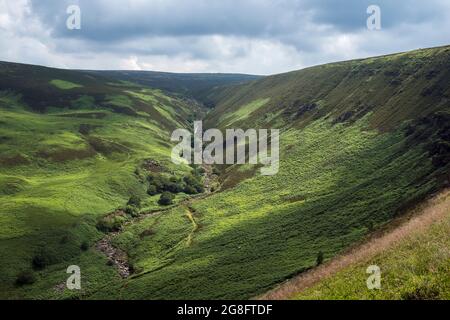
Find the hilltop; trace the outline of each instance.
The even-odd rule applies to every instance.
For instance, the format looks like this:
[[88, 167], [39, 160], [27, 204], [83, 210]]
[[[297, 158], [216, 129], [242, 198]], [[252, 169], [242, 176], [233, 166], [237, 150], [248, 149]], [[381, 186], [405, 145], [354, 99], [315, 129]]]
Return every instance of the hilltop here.
[[[406, 214], [396, 219], [386, 227], [373, 234], [360, 245], [354, 246], [342, 255], [281, 285], [267, 294], [260, 297], [262, 299], [393, 299], [411, 299], [416, 300], [449, 299], [449, 270], [448, 257], [450, 222], [450, 206], [449, 191], [447, 190], [422, 203]], [[377, 265], [381, 272], [381, 290], [368, 290], [365, 281], [369, 276], [366, 268]]]

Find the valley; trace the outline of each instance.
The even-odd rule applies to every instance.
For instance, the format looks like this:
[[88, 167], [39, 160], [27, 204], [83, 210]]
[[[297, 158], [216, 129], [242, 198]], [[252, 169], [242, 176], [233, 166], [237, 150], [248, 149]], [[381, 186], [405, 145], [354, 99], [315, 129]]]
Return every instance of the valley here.
[[[355, 245], [389, 226], [425, 200], [449, 187], [450, 174], [450, 47], [446, 46], [361, 60], [334, 63], [267, 77], [239, 75], [182, 75], [161, 73], [64, 70], [0, 62], [0, 257], [0, 299], [248, 299], [263, 295], [288, 280], [313, 272], [321, 264], [332, 263]], [[261, 175], [260, 166], [248, 163], [232, 165], [177, 165], [170, 160], [174, 143], [169, 140], [175, 129], [193, 130], [194, 121], [201, 121], [206, 129], [280, 129], [280, 158], [278, 174], [269, 176]], [[442, 238], [444, 230], [423, 233], [437, 244], [429, 256], [439, 254], [440, 268], [413, 268], [401, 278], [389, 277], [390, 294], [382, 297], [409, 297], [426, 287], [425, 281], [412, 281], [426, 273], [427, 283], [435, 283], [444, 277], [448, 268], [448, 248]], [[316, 286], [306, 293], [294, 290], [284, 297], [356, 298], [372, 296], [362, 287], [359, 275], [353, 282], [354, 293], [343, 292], [340, 278], [314, 282]], [[79, 291], [57, 287], [67, 279], [66, 269], [70, 265], [80, 266], [83, 287]], [[448, 286], [433, 286], [433, 298], [448, 298]], [[368, 267], [357, 262], [335, 272], [358, 272]], [[409, 248], [408, 254], [414, 258], [414, 248]]]
[[[120, 236], [124, 227], [129, 227], [138, 224], [143, 220], [149, 218], [154, 218], [163, 214], [170, 209], [162, 209], [159, 211], [141, 214], [131, 220], [124, 223], [121, 228], [122, 230], [109, 233], [95, 245], [95, 249], [105, 255], [109, 259], [108, 262], [116, 267], [121, 277], [125, 279], [129, 277], [132, 271], [129, 263], [127, 253], [113, 245], [114, 239]], [[204, 199], [213, 193], [218, 191], [220, 187], [217, 180], [218, 176], [212, 173], [211, 166], [203, 165], [204, 172], [204, 182], [205, 194], [198, 196], [193, 196], [177, 204], [177, 206], [184, 208], [186, 215], [193, 224], [193, 230], [191, 234], [189, 234], [187, 242], [188, 244], [192, 241], [192, 237], [195, 231], [197, 231], [198, 227], [194, 218], [191, 206], [194, 201]], [[215, 187], [214, 191], [212, 189]]]

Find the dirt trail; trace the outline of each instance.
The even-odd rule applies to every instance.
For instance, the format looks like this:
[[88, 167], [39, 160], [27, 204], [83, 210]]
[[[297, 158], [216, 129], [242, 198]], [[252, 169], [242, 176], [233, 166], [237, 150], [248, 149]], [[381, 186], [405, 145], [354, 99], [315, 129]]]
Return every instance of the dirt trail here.
[[96, 249], [101, 252], [108, 257], [109, 261], [116, 266], [118, 272], [122, 278], [127, 278], [130, 276], [131, 272], [128, 260], [127, 254], [121, 250], [113, 246], [112, 243], [113, 239], [118, 236], [119, 232], [115, 232], [109, 234], [97, 243], [95, 246]]
[[[144, 219], [160, 215], [174, 208], [173, 206], [161, 210], [140, 215], [137, 217], [130, 220], [123, 225], [122, 230], [108, 234], [95, 244], [95, 249], [104, 254], [117, 269], [121, 277], [125, 279], [129, 277], [132, 273], [127, 254], [123, 251], [113, 245], [114, 239], [120, 235], [125, 227], [133, 224], [138, 223]], [[192, 210], [189, 208], [193, 201], [197, 201], [208, 197], [219, 190], [213, 191], [213, 185], [219, 178], [213, 174], [211, 166], [204, 165], [203, 168], [205, 170], [204, 179], [205, 193], [187, 199], [179, 203], [176, 207], [182, 206], [187, 208], [186, 214], [192, 223], [193, 225], [193, 232], [190, 234], [187, 240], [188, 247], [191, 244], [193, 235], [198, 228], [198, 226], [193, 216]]]
[[205, 172], [204, 175], [204, 183], [205, 191], [206, 195], [210, 195], [212, 193], [218, 192], [220, 188], [219, 177], [213, 173], [213, 168], [211, 165], [207, 165], [203, 164], [202, 167]]
[[306, 272], [280, 285], [271, 291], [263, 295], [255, 298], [261, 300], [281, 300], [293, 298], [293, 296], [314, 285], [323, 279], [329, 277], [352, 264], [370, 259], [379, 253], [394, 247], [407, 237], [411, 235], [421, 233], [425, 231], [432, 225], [444, 219], [450, 212], [450, 190], [446, 190], [412, 210], [407, 214], [393, 221], [383, 230], [377, 232], [368, 238], [364, 243], [354, 246], [342, 255], [335, 258], [321, 266]]
[[192, 230], [188, 236], [187, 241], [186, 239], [186, 244], [188, 247], [191, 246], [193, 239], [194, 236], [196, 232], [199, 228], [199, 226], [196, 221], [194, 217], [194, 213], [189, 206], [186, 209], [186, 215], [192, 224], [193, 227]]

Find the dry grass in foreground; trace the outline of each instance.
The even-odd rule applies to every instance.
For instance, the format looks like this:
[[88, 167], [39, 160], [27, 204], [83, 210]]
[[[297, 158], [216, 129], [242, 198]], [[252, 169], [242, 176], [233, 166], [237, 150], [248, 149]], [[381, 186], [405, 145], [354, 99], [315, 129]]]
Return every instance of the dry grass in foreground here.
[[382, 230], [377, 232], [372, 235], [361, 244], [354, 246], [345, 253], [318, 267], [287, 281], [271, 291], [257, 298], [261, 300], [280, 300], [293, 298], [294, 296], [328, 278], [340, 271], [356, 263], [371, 259], [376, 255], [387, 250], [395, 247], [408, 237], [414, 235], [423, 233], [428, 230], [431, 226], [444, 220], [446, 216], [450, 214], [450, 190], [445, 190], [417, 207], [401, 217], [395, 220]]

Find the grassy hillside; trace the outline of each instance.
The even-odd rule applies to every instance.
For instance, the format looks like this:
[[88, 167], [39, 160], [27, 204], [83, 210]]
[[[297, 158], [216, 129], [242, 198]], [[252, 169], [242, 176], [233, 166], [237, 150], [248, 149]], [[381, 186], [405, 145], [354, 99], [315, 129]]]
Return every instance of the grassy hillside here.
[[[220, 104], [206, 118], [210, 126], [282, 128], [280, 173], [272, 177], [258, 176], [255, 168], [247, 165], [224, 168], [224, 192], [194, 203], [188, 208], [178, 208], [161, 216], [148, 218], [141, 223], [129, 227], [117, 238], [116, 245], [129, 252], [131, 260], [138, 266], [138, 273], [117, 289], [119, 296], [105, 288], [91, 298], [118, 297], [127, 299], [190, 298], [194, 299], [223, 298], [248, 298], [262, 293], [286, 279], [315, 267], [320, 255], [327, 261], [367, 235], [383, 226], [429, 194], [448, 184], [449, 154], [447, 149], [449, 122], [448, 84], [449, 77], [448, 68], [450, 48], [439, 48], [391, 56], [319, 67], [273, 77], [235, 88], [216, 97]], [[391, 70], [401, 68], [397, 77], [405, 82], [399, 86], [392, 83]], [[427, 95], [427, 88], [437, 85], [445, 89], [437, 95]], [[193, 229], [185, 210], [191, 211], [198, 227]], [[369, 106], [361, 112], [356, 106], [359, 102]], [[384, 113], [388, 108], [395, 108], [403, 112]], [[146, 229], [152, 236], [140, 237]], [[440, 70], [438, 74], [429, 77], [432, 70]]]
[[[265, 292], [281, 282], [316, 266], [319, 256], [328, 261], [425, 198], [449, 184], [450, 133], [450, 47], [444, 47], [357, 61], [343, 62], [265, 78], [260, 80], [219, 90], [209, 89], [208, 96], [217, 106], [205, 119], [208, 126], [224, 128], [281, 128], [280, 173], [274, 176], [260, 176], [258, 168], [249, 165], [215, 168], [221, 172], [222, 188], [220, 192], [184, 201], [159, 213], [131, 220], [111, 238], [113, 245], [127, 254], [133, 273], [127, 279], [121, 279], [116, 270], [106, 265], [106, 259], [92, 244], [105, 236], [95, 228], [98, 217], [124, 205], [131, 194], [136, 194], [144, 199], [143, 212], [158, 208], [155, 197], [145, 196], [147, 172], [140, 172], [145, 159], [157, 159], [169, 172], [179, 170], [182, 176], [191, 168], [173, 166], [167, 160], [170, 149], [168, 131], [177, 126], [189, 126], [189, 120], [203, 114], [197, 105], [186, 105], [187, 101], [160, 91], [98, 73], [70, 72], [46, 69], [37, 75], [33, 68], [14, 73], [15, 65], [6, 65], [2, 86], [7, 88], [0, 99], [3, 103], [2, 148], [10, 154], [2, 159], [2, 202], [7, 209], [1, 211], [0, 254], [11, 257], [1, 268], [1, 285], [7, 297], [162, 299], [250, 298]], [[50, 261], [43, 270], [35, 270], [37, 281], [32, 285], [14, 286], [18, 271], [29, 267], [35, 256], [41, 257], [43, 245], [47, 243], [44, 258]], [[64, 271], [68, 264], [80, 264], [86, 283], [81, 292], [53, 289], [68, 278]]]
[[382, 131], [391, 130], [406, 120], [417, 119], [448, 107], [450, 72], [447, 67], [449, 62], [450, 47], [441, 47], [354, 61], [334, 63], [270, 77], [244, 85], [231, 87], [226, 91], [218, 92], [214, 97], [218, 106], [207, 118], [212, 126], [218, 124], [224, 126], [228, 124], [227, 117], [252, 104], [259, 103], [259, 107], [247, 109], [247, 116], [235, 120], [232, 125], [254, 125], [266, 127], [289, 127], [302, 128], [314, 120], [325, 117], [337, 122], [352, 123], [371, 112], [370, 127]]
[[[168, 140], [173, 129], [190, 126], [189, 121], [202, 112], [201, 106], [165, 94], [161, 91], [102, 77], [95, 77], [81, 72], [58, 70], [31, 66], [2, 63], [0, 67], [0, 123], [0, 195], [2, 206], [0, 210], [0, 254], [3, 258], [0, 267], [0, 298], [15, 298], [61, 297], [56, 287], [67, 279], [65, 269], [71, 264], [84, 265], [87, 288], [96, 287], [119, 278], [113, 268], [106, 266], [106, 258], [94, 250], [85, 250], [104, 235], [95, 228], [98, 218], [126, 204], [131, 195], [137, 195], [143, 200], [142, 211], [158, 208], [158, 196], [151, 197], [146, 194], [148, 185], [145, 179], [149, 162], [157, 166], [157, 171], [178, 172], [182, 175], [190, 169], [186, 167], [174, 167], [170, 160], [171, 146]], [[37, 282], [32, 286], [17, 286], [18, 273], [33, 270]], [[44, 260], [46, 268], [38, 268], [34, 265], [36, 259]]]
[[[335, 273], [330, 273], [325, 276], [315, 285], [293, 296], [297, 299], [411, 299], [415, 300], [432, 299], [450, 299], [450, 240], [448, 236], [450, 232], [450, 204], [449, 193], [447, 192], [429, 202], [424, 208], [418, 208], [419, 214], [399, 228], [374, 241], [372, 247], [370, 242], [363, 253], [353, 252], [349, 256], [352, 260], [351, 264]], [[366, 286], [366, 280], [368, 276], [366, 270], [369, 265], [378, 265], [382, 271], [381, 290], [368, 290]], [[329, 266], [324, 266], [326, 271]]]

